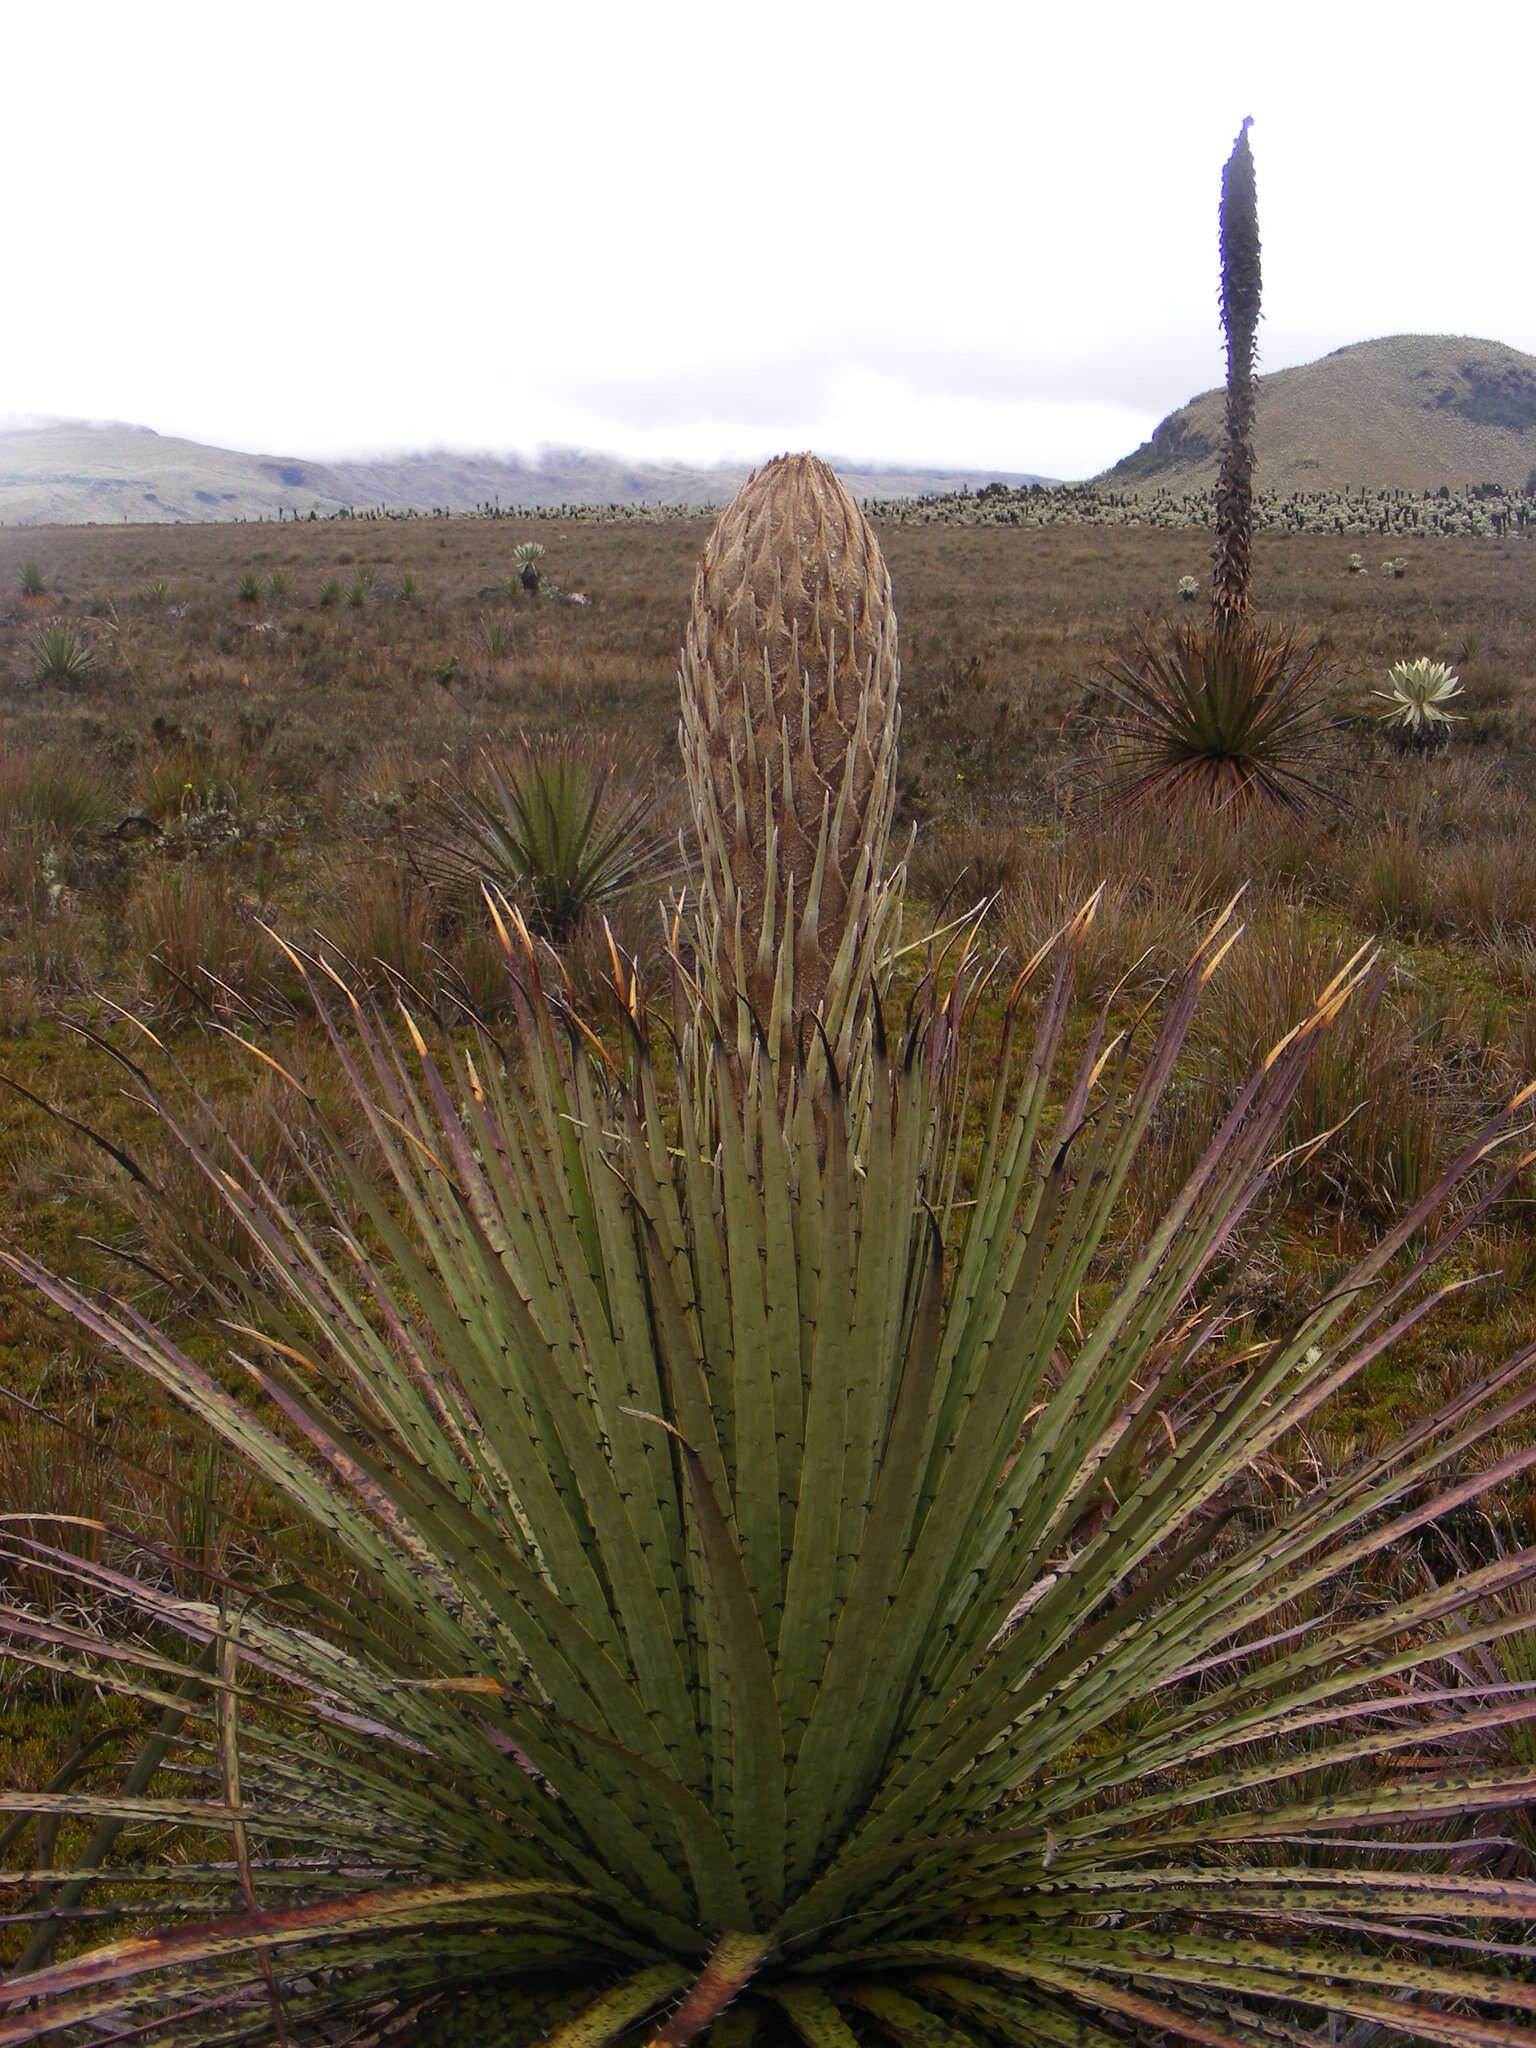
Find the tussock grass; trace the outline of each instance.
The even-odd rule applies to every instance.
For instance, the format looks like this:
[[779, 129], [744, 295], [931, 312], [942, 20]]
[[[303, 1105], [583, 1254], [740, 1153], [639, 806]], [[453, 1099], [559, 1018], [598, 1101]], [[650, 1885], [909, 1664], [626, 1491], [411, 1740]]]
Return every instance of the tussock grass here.
[[174, 867], [156, 867], [147, 872], [127, 904], [125, 924], [130, 947], [142, 960], [146, 987], [154, 1003], [177, 1014], [211, 1015], [222, 1005], [225, 989], [241, 990], [249, 977], [253, 940], [237, 899], [220, 875], [194, 858]]

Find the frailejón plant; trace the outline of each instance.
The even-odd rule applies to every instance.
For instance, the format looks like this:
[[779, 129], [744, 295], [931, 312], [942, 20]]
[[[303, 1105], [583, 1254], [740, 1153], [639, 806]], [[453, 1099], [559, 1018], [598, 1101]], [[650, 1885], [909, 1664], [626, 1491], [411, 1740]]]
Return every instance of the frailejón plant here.
[[1451, 725], [1459, 715], [1448, 707], [1461, 696], [1462, 683], [1447, 664], [1423, 657], [1396, 662], [1388, 673], [1389, 689], [1372, 693], [1385, 700], [1387, 708], [1379, 714], [1381, 722], [1397, 734], [1404, 744], [1423, 750], [1435, 749], [1449, 743]]
[[531, 595], [538, 595], [542, 578], [542, 562], [546, 552], [544, 544], [534, 541], [524, 541], [514, 549], [512, 557], [512, 575], [508, 584], [509, 594], [516, 595], [521, 591]]

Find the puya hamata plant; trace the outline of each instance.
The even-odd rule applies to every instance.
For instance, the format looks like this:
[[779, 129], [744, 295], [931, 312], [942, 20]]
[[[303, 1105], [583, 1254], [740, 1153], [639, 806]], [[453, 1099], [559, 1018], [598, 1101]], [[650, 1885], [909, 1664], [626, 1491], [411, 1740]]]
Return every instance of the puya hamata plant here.
[[[1277, 631], [1255, 621], [1251, 611], [1256, 341], [1261, 295], [1261, 260], [1253, 160], [1245, 118], [1223, 171], [1219, 216], [1221, 311], [1227, 358], [1225, 429], [1214, 499], [1215, 534], [1209, 619], [1203, 624], [1178, 624], [1137, 634], [1130, 657], [1113, 659], [1099, 680], [1109, 704], [1108, 733], [1113, 763], [1106, 793], [1114, 804], [1195, 800], [1234, 821], [1255, 806], [1310, 810], [1331, 801], [1318, 758], [1327, 733], [1322, 697], [1330, 676], [1319, 651], [1296, 633]], [[1179, 585], [1180, 597], [1193, 600], [1199, 586], [1188, 576]]]
[[487, 749], [471, 777], [450, 776], [433, 791], [432, 818], [421, 851], [433, 875], [490, 890], [518, 907], [536, 934], [554, 941], [568, 937], [580, 921], [662, 874], [665, 842], [651, 825], [656, 799], [636, 778], [618, 778], [611, 752], [602, 745], [568, 735], [523, 735], [514, 748]]
[[1254, 427], [1256, 411], [1255, 367], [1262, 278], [1253, 158], [1248, 138], [1251, 117], [1245, 118], [1223, 171], [1219, 219], [1222, 324], [1226, 341], [1227, 368], [1224, 436], [1215, 496], [1215, 542], [1213, 554], [1212, 604], [1218, 626], [1231, 624], [1248, 613], [1253, 524]]
[[[382, 1173], [290, 1082], [330, 1155], [311, 1209], [291, 1207], [234, 1148], [208, 1153], [166, 1101], [161, 1112], [249, 1242], [248, 1258], [207, 1262], [220, 1313], [201, 1362], [127, 1303], [96, 1298], [14, 1249], [4, 1262], [191, 1415], [282, 1504], [289, 1531], [270, 1570], [229, 1564], [183, 1594], [131, 1543], [81, 1559], [39, 1515], [0, 1519], [0, 1553], [69, 1587], [80, 1622], [0, 1606], [9, 1656], [122, 1701], [143, 1745], [119, 1778], [83, 1740], [48, 1786], [2, 1794], [36, 1889], [27, 1949], [0, 1992], [0, 2048], [37, 2040], [751, 2044], [1254, 2043], [1357, 2028], [1468, 2048], [1529, 2040], [1536, 1989], [1518, 1973], [1536, 1883], [1495, 1873], [1468, 1838], [1476, 1816], [1530, 1800], [1536, 1768], [1492, 1737], [1536, 1722], [1531, 1689], [1482, 1679], [1467, 1654], [1522, 1627], [1530, 1550], [1439, 1583], [1394, 1580], [1389, 1561], [1419, 1530], [1535, 1463], [1531, 1353], [1489, 1370], [1369, 1461], [1260, 1508], [1247, 1478], [1454, 1288], [1433, 1274], [1530, 1155], [1527, 1090], [1283, 1336], [1231, 1331], [1212, 1281], [1235, 1232], [1283, 1168], [1276, 1139], [1310, 1051], [1370, 964], [1357, 956], [1258, 1067], [1165, 1215], [1111, 1260], [1120, 1197], [1202, 995], [1239, 933], [1232, 906], [1197, 935], [1143, 1047], [1102, 1015], [1075, 1029], [1072, 976], [1092, 900], [1017, 973], [985, 1064], [971, 1057], [986, 971], [966, 929], [900, 960], [889, 940], [902, 879], [880, 861], [899, 678], [883, 561], [824, 468], [804, 457], [769, 465], [724, 515], [707, 552], [683, 658], [684, 736], [707, 886], [694, 923], [673, 912], [670, 1029], [617, 955], [620, 1037], [604, 1042], [563, 1007], [526, 925], [491, 895], [519, 1020], [516, 1046], [440, 1036], [296, 953]], [[790, 889], [807, 840], [854, 856], [843, 892]], [[121, 1937], [63, 1956], [81, 1912], [124, 1916]], [[850, 841], [817, 823], [811, 778], [857, 812]], [[74, 1868], [36, 1846], [79, 1828]]]
[[871, 974], [896, 934], [903, 871], [887, 872], [899, 727], [897, 635], [889, 575], [869, 524], [833, 472], [813, 459], [785, 459], [763, 471], [758, 489], [740, 492], [713, 529], [700, 562], [680, 663], [681, 744], [702, 867], [697, 943], [726, 1028], [748, 1059], [753, 1033], [765, 1034], [774, 1076], [793, 1065], [788, 1056], [800, 1016], [817, 1013], [840, 1066], [848, 1063]]
[[94, 659], [92, 647], [73, 624], [62, 618], [55, 618], [39, 628], [33, 635], [30, 648], [34, 678], [40, 683], [72, 685], [83, 680]]
[[1254, 805], [1297, 813], [1323, 809], [1332, 799], [1318, 771], [1319, 746], [1326, 730], [1322, 695], [1328, 674], [1318, 652], [1296, 636], [1266, 628], [1246, 617], [1230, 625], [1190, 622], [1137, 633], [1130, 657], [1107, 662], [1098, 681], [1109, 708], [1107, 731], [1112, 767], [1104, 793], [1114, 807], [1193, 800], [1212, 811], [1238, 819]]

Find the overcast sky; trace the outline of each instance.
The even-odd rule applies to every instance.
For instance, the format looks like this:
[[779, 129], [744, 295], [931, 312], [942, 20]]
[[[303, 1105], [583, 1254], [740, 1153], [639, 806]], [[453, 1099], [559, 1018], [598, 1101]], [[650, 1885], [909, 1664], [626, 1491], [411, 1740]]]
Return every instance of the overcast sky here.
[[1252, 114], [1265, 268], [1261, 368], [1276, 369], [1376, 334], [1427, 330], [1493, 337], [1536, 353], [1529, 138], [1536, 7], [1514, 0], [1461, 7], [1230, 0], [1222, 7], [768, 0], [521, 6], [389, 5], [53, 0], [7, 8], [0, 36], [0, 190], [6, 195], [6, 290], [0, 302], [0, 414], [122, 419], [237, 447], [317, 456], [434, 446], [527, 451], [547, 442], [698, 461], [806, 445], [846, 458], [1086, 475], [1128, 451], [1165, 412], [1221, 379], [1215, 230], [1220, 169], [1243, 115]]

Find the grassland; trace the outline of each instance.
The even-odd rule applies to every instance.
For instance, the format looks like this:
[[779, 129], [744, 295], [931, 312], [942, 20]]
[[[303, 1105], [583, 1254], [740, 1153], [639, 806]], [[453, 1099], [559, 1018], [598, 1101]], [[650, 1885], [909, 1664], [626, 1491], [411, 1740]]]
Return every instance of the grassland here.
[[[420, 856], [445, 763], [469, 775], [486, 741], [556, 729], [593, 731], [659, 792], [664, 818], [678, 826], [674, 658], [706, 519], [408, 521], [0, 532], [0, 1066], [14, 1084], [0, 1113], [0, 1206], [7, 1236], [37, 1256], [127, 1295], [208, 1347], [198, 1310], [197, 1233], [219, 1228], [213, 1203], [161, 1137], [138, 1082], [80, 1031], [146, 1059], [181, 1104], [206, 1095], [250, 1155], [301, 1196], [305, 1148], [276, 1081], [226, 1036], [234, 1028], [334, 1101], [325, 1053], [267, 925], [302, 939], [321, 931], [365, 973], [398, 972], [442, 1008], [494, 1014], [502, 993], [476, 906], [427, 876]], [[1320, 638], [1333, 665], [1327, 777], [1340, 807], [1300, 825], [1107, 817], [1097, 801], [1107, 764], [1094, 670], [1143, 616], [1173, 610], [1179, 577], [1207, 569], [1201, 533], [1141, 527], [889, 523], [881, 528], [896, 591], [903, 651], [902, 818], [916, 829], [908, 933], [933, 909], [996, 894], [988, 942], [1023, 953], [1102, 881], [1106, 892], [1083, 963], [1082, 1014], [1110, 994], [1131, 1014], [1205, 914], [1247, 882], [1250, 930], [1211, 994], [1193, 1053], [1130, 1194], [1126, 1243], [1193, 1160], [1225, 1100], [1347, 953], [1377, 943], [1381, 962], [1369, 997], [1335, 1031], [1293, 1119], [1293, 1138], [1344, 1125], [1251, 1230], [1230, 1271], [1231, 1311], [1263, 1335], [1346, 1252], [1422, 1189], [1436, 1164], [1536, 1063], [1536, 580], [1527, 537], [1396, 540], [1403, 574], [1353, 573], [1339, 534], [1266, 533], [1259, 547], [1255, 606]], [[0, 1293], [0, 1492], [6, 1503], [136, 1519], [181, 1545], [221, 1481], [167, 1413], [8, 1283]], [[1457, 1271], [1489, 1274], [1315, 1429], [1305, 1454], [1320, 1471], [1449, 1397], [1481, 1361], [1536, 1335], [1536, 1254], [1526, 1189], [1456, 1252]], [[1423, 654], [1452, 661], [1465, 680], [1464, 716], [1443, 756], [1400, 754], [1375, 727], [1370, 694], [1394, 659]], [[0, 1690], [0, 1733], [35, 1774], [58, 1731], [36, 1695]], [[92, 656], [72, 686], [36, 679], [37, 629], [60, 616]], [[590, 928], [569, 942], [565, 963], [585, 1000], [597, 1004], [606, 947]], [[525, 538], [545, 544], [545, 594], [508, 590], [511, 550]], [[655, 894], [616, 913], [620, 943], [655, 958]], [[1536, 1537], [1536, 1499], [1522, 1492], [1497, 1504], [1512, 1533]], [[1475, 1550], [1504, 1537], [1475, 1517], [1457, 1539]], [[248, 1493], [223, 1491], [225, 1513], [262, 1520]], [[120, 1011], [149, 1022], [166, 1054], [129, 1032]], [[19, 595], [26, 562], [42, 570], [43, 593]]]

